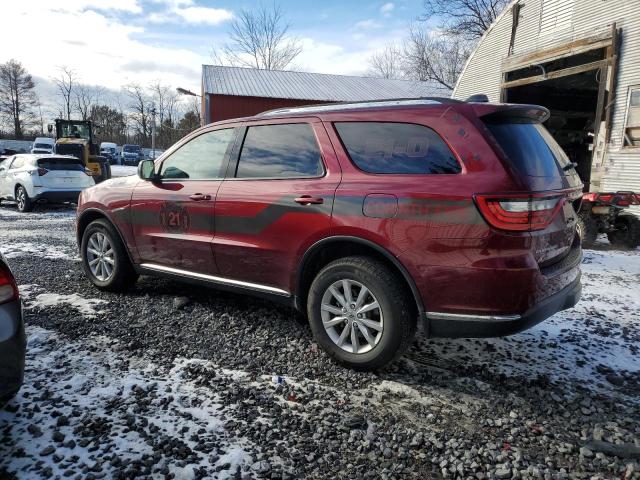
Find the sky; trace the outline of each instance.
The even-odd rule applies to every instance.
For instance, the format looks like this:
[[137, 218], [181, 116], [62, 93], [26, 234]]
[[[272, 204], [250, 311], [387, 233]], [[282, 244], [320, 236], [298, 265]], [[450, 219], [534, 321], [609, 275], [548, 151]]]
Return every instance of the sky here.
[[[3, 46], [0, 50], [0, 63], [12, 58], [19, 60], [36, 79], [46, 83], [59, 74], [59, 67], [64, 65], [73, 69], [83, 83], [116, 89], [133, 81], [145, 85], [158, 81], [171, 86], [200, 91], [201, 65], [211, 63], [212, 46], [219, 48], [226, 42], [230, 23], [239, 10], [255, 8], [259, 2], [245, 1], [183, 0], [11, 0], [2, 4], [2, 28]], [[303, 52], [295, 61], [296, 70], [326, 73], [359, 75], [366, 72], [370, 55], [391, 41], [398, 41], [406, 35], [409, 23], [416, 20], [422, 13], [422, 0], [365, 0], [357, 1], [337, 0], [309, 1], [281, 0], [279, 3], [291, 25], [290, 33], [302, 42]]]

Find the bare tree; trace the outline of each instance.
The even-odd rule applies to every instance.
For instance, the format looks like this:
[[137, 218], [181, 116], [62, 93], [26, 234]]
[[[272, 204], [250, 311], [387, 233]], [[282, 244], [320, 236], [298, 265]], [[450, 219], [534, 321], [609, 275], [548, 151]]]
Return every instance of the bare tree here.
[[84, 84], [77, 84], [74, 92], [75, 104], [75, 108], [83, 120], [87, 120], [90, 118], [92, 107], [99, 104], [104, 91], [103, 87], [95, 86], [91, 86]]
[[424, 0], [424, 7], [426, 11], [426, 18], [438, 18], [442, 20], [441, 26], [450, 34], [463, 36], [468, 39], [475, 39], [480, 38], [510, 1], [511, 0]]
[[67, 119], [71, 119], [71, 114], [73, 106], [74, 96], [74, 89], [78, 80], [78, 76], [74, 70], [66, 66], [59, 67], [60, 73], [58, 77], [53, 79], [54, 82], [57, 86], [63, 101], [62, 108]]
[[458, 35], [443, 34], [439, 35], [416, 26], [411, 28], [410, 34], [404, 45], [404, 68], [407, 76], [416, 80], [427, 81], [434, 81], [452, 91], [470, 53], [471, 43]]
[[290, 24], [286, 22], [282, 10], [279, 5], [273, 4], [270, 9], [262, 5], [254, 9], [248, 10], [242, 9], [231, 23], [229, 36], [232, 42], [222, 49], [228, 61], [232, 64], [268, 70], [282, 70], [288, 67], [291, 63], [302, 51], [302, 45], [299, 40], [288, 36]]
[[137, 134], [143, 144], [148, 144], [151, 130], [150, 108], [149, 104], [150, 100], [147, 94], [144, 90], [142, 86], [136, 83], [132, 83], [123, 87], [130, 101], [130, 106], [131, 112], [129, 116], [133, 122]]
[[382, 50], [373, 54], [369, 59], [369, 67], [368, 74], [371, 76], [389, 79], [395, 79], [402, 78], [404, 73], [403, 68], [403, 58], [401, 49], [394, 43], [388, 45]]
[[6, 118], [12, 125], [15, 138], [21, 139], [29, 125], [34, 125], [37, 120], [35, 111], [39, 104], [35, 91], [35, 85], [31, 76], [17, 60], [12, 59], [5, 63], [0, 65], [0, 116]]

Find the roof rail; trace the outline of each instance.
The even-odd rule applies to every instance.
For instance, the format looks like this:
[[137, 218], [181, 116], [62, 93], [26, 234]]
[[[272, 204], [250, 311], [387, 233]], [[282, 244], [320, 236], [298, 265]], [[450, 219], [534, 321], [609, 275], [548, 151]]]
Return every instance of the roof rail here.
[[351, 102], [341, 102], [305, 105], [294, 107], [280, 108], [266, 111], [258, 114], [257, 116], [268, 116], [295, 113], [309, 113], [336, 110], [344, 110], [371, 107], [371, 108], [380, 107], [410, 105], [453, 104], [464, 103], [463, 101], [445, 97], [415, 97], [413, 98], [400, 98], [380, 100], [371, 100]]

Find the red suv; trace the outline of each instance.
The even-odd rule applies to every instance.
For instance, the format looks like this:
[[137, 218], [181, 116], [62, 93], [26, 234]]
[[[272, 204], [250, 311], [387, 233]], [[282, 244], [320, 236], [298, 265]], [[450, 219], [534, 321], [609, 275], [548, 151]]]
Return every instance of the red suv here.
[[377, 368], [393, 360], [410, 345], [419, 321], [431, 337], [478, 337], [507, 335], [526, 329], [560, 310], [572, 307], [579, 300], [581, 248], [575, 229], [582, 185], [568, 158], [542, 125], [549, 111], [539, 106], [459, 102], [447, 99], [421, 99], [292, 108], [209, 125], [185, 137], [156, 160], [141, 162], [138, 176], [109, 180], [82, 192], [78, 208], [77, 236], [87, 277], [100, 289], [120, 291], [132, 285], [139, 274], [160, 275], [268, 297], [293, 305], [307, 315], [316, 340], [336, 360], [356, 368]]

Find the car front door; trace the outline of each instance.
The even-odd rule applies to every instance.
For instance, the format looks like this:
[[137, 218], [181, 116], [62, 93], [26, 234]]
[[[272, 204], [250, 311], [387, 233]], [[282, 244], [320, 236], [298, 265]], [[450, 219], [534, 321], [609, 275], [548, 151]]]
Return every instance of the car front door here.
[[131, 224], [140, 260], [145, 267], [157, 270], [179, 269], [192, 273], [211, 274], [216, 272], [211, 243], [214, 235], [214, 205], [217, 191], [227, 164], [228, 155], [234, 136], [234, 128], [225, 128], [200, 133], [188, 139], [156, 163], [157, 179], [153, 181], [142, 181], [134, 189], [131, 201]]
[[216, 234], [214, 240], [214, 252], [220, 275], [244, 283], [247, 288], [281, 294], [290, 293], [300, 257], [316, 241], [329, 235], [334, 194], [341, 177], [340, 168], [323, 125], [318, 121], [280, 120], [267, 123], [250, 123], [239, 133], [227, 174], [219, 190], [216, 202]]

